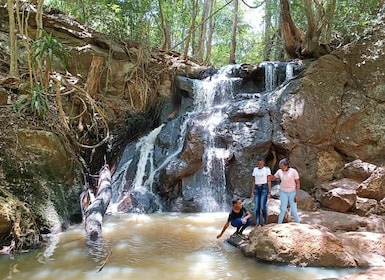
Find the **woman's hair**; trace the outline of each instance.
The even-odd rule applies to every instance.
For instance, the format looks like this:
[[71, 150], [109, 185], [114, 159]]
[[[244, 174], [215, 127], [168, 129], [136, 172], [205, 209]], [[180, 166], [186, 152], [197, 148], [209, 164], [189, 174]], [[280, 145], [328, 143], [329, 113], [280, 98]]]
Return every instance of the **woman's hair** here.
[[257, 160], [256, 158], [257, 162], [261, 161], [265, 162], [265, 161], [264, 157], [260, 156], [257, 156]]
[[282, 165], [290, 167], [289, 165], [289, 161], [285, 158], [281, 160], [280, 159], [279, 166], [281, 166]]

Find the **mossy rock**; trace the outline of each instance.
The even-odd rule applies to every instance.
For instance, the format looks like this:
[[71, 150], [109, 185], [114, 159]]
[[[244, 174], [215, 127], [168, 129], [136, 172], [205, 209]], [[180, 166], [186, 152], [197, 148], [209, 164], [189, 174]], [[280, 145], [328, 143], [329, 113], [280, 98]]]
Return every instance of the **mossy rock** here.
[[63, 144], [58, 136], [51, 132], [43, 130], [19, 129], [14, 134], [9, 136], [8, 147], [9, 149], [4, 158], [4, 171], [6, 178], [33, 178], [37, 175], [51, 181], [57, 181], [65, 183], [72, 183], [74, 179], [76, 162], [65, 150]]

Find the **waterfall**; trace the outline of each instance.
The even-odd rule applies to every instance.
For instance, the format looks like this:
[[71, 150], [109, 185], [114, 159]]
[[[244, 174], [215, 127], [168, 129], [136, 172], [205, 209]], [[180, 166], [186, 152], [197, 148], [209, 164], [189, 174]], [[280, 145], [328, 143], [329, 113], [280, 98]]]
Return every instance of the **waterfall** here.
[[[144, 211], [148, 212], [162, 210], [169, 211], [214, 212], [228, 210], [228, 202], [232, 194], [228, 193], [228, 173], [226, 165], [233, 155], [235, 143], [230, 142], [239, 140], [229, 138], [229, 117], [228, 112], [232, 107], [234, 101], [239, 102], [239, 97], [245, 96], [249, 99], [253, 88], [247, 88], [246, 94], [242, 91], [244, 86], [242, 77], [245, 73], [240, 65], [231, 65], [223, 67], [218, 73], [203, 80], [190, 79], [183, 77], [183, 89], [189, 94], [181, 93], [182, 99], [182, 110], [176, 118], [158, 127], [137, 141], [136, 146], [132, 143], [126, 147], [124, 154], [112, 179], [118, 186], [114, 188], [116, 192], [112, 199], [116, 209], [125, 209], [119, 211]], [[295, 73], [294, 65], [290, 63], [270, 62], [264, 62], [259, 65], [265, 70], [265, 75], [259, 79], [264, 85], [255, 85], [254, 92], [260, 93], [259, 89], [264, 87], [266, 91], [273, 91], [283, 82], [292, 78]], [[194, 154], [197, 146], [199, 150], [199, 155]], [[256, 104], [250, 107], [257, 109]], [[238, 183], [233, 182], [233, 186]]]
[[[162, 170], [172, 169], [174, 165], [178, 165], [178, 158], [184, 147], [186, 135], [188, 134], [188, 130], [195, 123], [202, 127], [203, 143], [204, 150], [202, 156], [202, 167], [194, 175], [187, 178], [182, 178], [182, 194], [185, 200], [192, 201], [199, 206], [199, 210], [203, 212], [211, 212], [224, 210], [226, 198], [226, 190], [225, 159], [229, 156], [229, 152], [223, 147], [218, 147], [216, 141], [217, 128], [224, 119], [224, 114], [223, 109], [233, 98], [233, 91], [234, 85], [241, 82], [240, 78], [231, 77], [233, 69], [237, 66], [226, 66], [219, 73], [206, 80], [192, 80], [194, 96], [192, 110], [184, 114], [181, 118], [178, 134], [177, 142], [173, 149], [168, 151], [162, 160], [154, 159], [154, 148], [156, 140], [165, 126], [163, 125], [155, 129], [149, 134], [138, 141], [135, 147], [135, 153], [138, 153], [139, 160], [137, 161], [136, 168], [135, 177], [132, 181], [131, 186], [125, 188], [132, 190], [142, 190], [154, 192], [154, 184], [159, 183], [159, 172]], [[131, 184], [126, 179], [120, 182]], [[128, 166], [122, 165], [124, 169]]]
[[286, 81], [292, 79], [294, 75], [294, 66], [297, 64], [291, 63], [287, 63], [286, 66], [286, 79], [285, 79]]
[[298, 67], [298, 63], [294, 62], [285, 63], [281, 62], [262, 62], [259, 66], [264, 67], [265, 77], [265, 91], [272, 91], [274, 90], [281, 84], [285, 81], [287, 81], [293, 78], [294, 76], [294, 70], [297, 65]]
[[266, 91], [270, 91], [274, 90], [277, 86], [277, 77], [276, 73], [277, 63], [273, 62], [265, 62], [261, 63], [261, 66], [264, 66], [265, 72], [265, 89]]
[[[154, 145], [156, 138], [160, 132], [164, 124], [162, 124], [146, 136], [141, 138], [137, 143], [136, 148], [140, 153], [139, 162], [138, 162], [136, 175], [133, 184], [133, 189], [139, 190], [145, 186], [144, 181], [144, 177], [145, 179], [147, 173], [152, 174], [154, 171], [153, 152], [154, 154]], [[150, 187], [148, 190], [152, 192], [152, 181], [145, 185]]]
[[204, 140], [204, 152], [202, 156], [202, 170], [195, 175], [193, 179], [189, 179], [183, 180], [184, 195], [191, 198], [200, 205], [203, 212], [208, 212], [223, 211], [226, 206], [226, 190], [225, 159], [229, 157], [229, 152], [226, 148], [218, 146], [216, 139], [218, 133], [217, 129], [225, 117], [224, 107], [233, 99], [233, 92], [234, 86], [241, 82], [240, 78], [231, 77], [232, 72], [235, 68], [234, 64], [221, 69], [211, 80], [198, 81], [194, 79], [194, 110], [196, 114], [201, 113], [206, 113], [207, 117], [200, 121], [203, 128]]
[[238, 78], [231, 77], [231, 73], [235, 66], [234, 65], [230, 65], [224, 67], [215, 75], [210, 79], [202, 80], [193, 80], [194, 85], [193, 89], [194, 93], [194, 107], [193, 111], [196, 113], [209, 110], [218, 107], [222, 107], [228, 103], [233, 97], [232, 92], [234, 84], [240, 81], [242, 79]]
[[[154, 179], [158, 172], [162, 169], [166, 167], [170, 162], [172, 160], [179, 155], [180, 152], [182, 151], [185, 140], [185, 137], [188, 124], [190, 120], [190, 115], [192, 114], [187, 112], [186, 117], [182, 123], [180, 130], [180, 136], [177, 141], [177, 148], [174, 152], [167, 156], [163, 162], [155, 169], [151, 169], [148, 173], [148, 179], [142, 184], [146, 186], [147, 186], [148, 189], [152, 191], [152, 186], [154, 182]], [[151, 161], [153, 162], [153, 158]]]

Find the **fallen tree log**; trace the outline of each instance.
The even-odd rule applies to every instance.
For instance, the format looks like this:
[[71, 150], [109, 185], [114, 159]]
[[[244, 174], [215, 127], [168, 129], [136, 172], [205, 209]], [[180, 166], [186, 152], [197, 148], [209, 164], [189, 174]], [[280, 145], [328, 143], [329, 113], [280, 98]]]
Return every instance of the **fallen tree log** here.
[[102, 231], [102, 224], [103, 218], [111, 199], [112, 194], [111, 179], [111, 174], [109, 166], [106, 163], [99, 172], [99, 177], [97, 191], [95, 198], [88, 206], [85, 211], [85, 230], [88, 238], [94, 241], [101, 237]]
[[15, 246], [15, 242], [16, 241], [12, 240], [9, 246], [3, 246], [3, 247], [0, 251], [0, 255], [5, 254], [9, 254], [7, 255], [11, 254], [11, 253], [13, 250]]

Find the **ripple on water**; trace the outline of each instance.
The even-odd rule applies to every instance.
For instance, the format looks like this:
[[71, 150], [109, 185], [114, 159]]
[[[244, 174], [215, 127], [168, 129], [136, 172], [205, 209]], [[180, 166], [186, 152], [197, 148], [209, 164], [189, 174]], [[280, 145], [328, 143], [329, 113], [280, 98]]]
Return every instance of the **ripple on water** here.
[[38, 272], [34, 273], [27, 273], [19, 275], [17, 279], [43, 280], [64, 279], [68, 280], [73, 279], [79, 279], [79, 274], [81, 274], [81, 270], [71, 269], [72, 270], [66, 269], [55, 269], [49, 268], [51, 269], [40, 269]]

